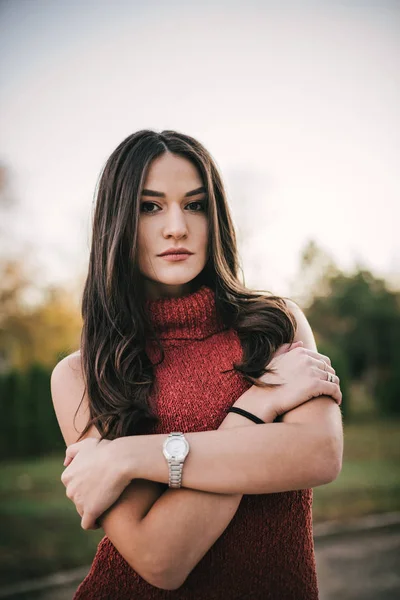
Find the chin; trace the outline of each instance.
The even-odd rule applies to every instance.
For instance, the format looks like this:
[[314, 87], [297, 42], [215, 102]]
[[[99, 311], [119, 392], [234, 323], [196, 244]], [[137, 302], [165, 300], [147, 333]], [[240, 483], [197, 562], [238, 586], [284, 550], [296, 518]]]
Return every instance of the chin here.
[[198, 275], [186, 275], [188, 276], [174, 277], [162, 277], [154, 282], [163, 285], [184, 285], [188, 284], [193, 281], [196, 277]]
[[143, 274], [145, 279], [153, 284], [169, 286], [180, 286], [189, 285], [201, 272], [201, 270], [193, 272], [192, 270], [186, 272], [182, 269], [180, 273], [157, 273], [157, 279], [154, 278], [154, 272], [151, 276], [147, 274]]

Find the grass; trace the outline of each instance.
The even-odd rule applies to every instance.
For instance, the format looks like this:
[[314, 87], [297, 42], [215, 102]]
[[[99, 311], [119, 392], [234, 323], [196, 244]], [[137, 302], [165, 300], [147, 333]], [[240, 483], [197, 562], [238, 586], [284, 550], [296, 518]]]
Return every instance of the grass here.
[[[0, 519], [2, 523], [2, 533], [0, 541], [0, 579], [4, 585], [10, 583], [44, 575], [60, 570], [89, 565], [92, 561], [98, 544], [104, 535], [103, 530], [85, 531], [80, 528], [80, 518], [73, 504], [65, 495], [65, 488], [60, 479], [63, 469], [63, 454], [39, 459], [7, 461], [0, 464]], [[344, 432], [345, 438], [343, 467], [340, 475], [334, 482], [314, 489], [313, 515], [316, 522], [333, 519], [343, 519], [378, 512], [400, 510], [400, 463], [399, 458], [400, 420], [346, 425]]]
[[380, 421], [346, 425], [344, 429], [344, 454], [342, 471], [336, 480], [327, 485], [314, 488], [313, 515], [315, 523], [333, 519], [345, 519], [369, 514], [400, 510], [400, 446], [398, 441], [400, 437], [400, 420]]
[[99, 542], [104, 535], [104, 530], [84, 531], [80, 526], [80, 517], [71, 501], [66, 497], [65, 488], [60, 479], [64, 468], [63, 464], [64, 454], [42, 458], [22, 461], [12, 461], [0, 464], [0, 519], [3, 523], [0, 544], [0, 580], [4, 585], [49, 574], [64, 569], [69, 569], [91, 563]]

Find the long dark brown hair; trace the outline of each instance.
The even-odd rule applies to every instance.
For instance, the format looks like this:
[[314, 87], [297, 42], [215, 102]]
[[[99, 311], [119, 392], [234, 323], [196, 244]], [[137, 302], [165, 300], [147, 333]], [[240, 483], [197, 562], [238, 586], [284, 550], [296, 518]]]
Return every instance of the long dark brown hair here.
[[137, 433], [139, 425], [159, 420], [151, 408], [148, 399], [154, 379], [154, 368], [145, 351], [146, 337], [151, 336], [160, 348], [162, 361], [164, 357], [162, 346], [153, 329], [145, 308], [143, 277], [138, 269], [138, 252], [137, 247], [140, 198], [148, 170], [152, 161], [167, 151], [188, 159], [197, 167], [207, 192], [208, 234], [208, 260], [202, 272], [191, 282], [195, 290], [204, 283], [215, 291], [216, 308], [225, 325], [237, 331], [243, 350], [243, 361], [233, 368], [254, 385], [273, 387], [280, 384], [268, 384], [257, 379], [274, 370], [266, 368], [276, 350], [283, 344], [293, 342], [297, 324], [283, 297], [278, 297], [265, 290], [250, 290], [237, 278], [240, 267], [235, 232], [222, 180], [214, 160], [201, 143], [192, 137], [172, 130], [165, 130], [160, 133], [150, 130], [140, 130], [122, 141], [107, 160], [99, 180], [93, 219], [92, 238], [88, 272], [84, 288], [82, 302], [81, 366], [89, 402], [90, 419], [78, 439], [82, 438], [94, 423], [104, 440]]

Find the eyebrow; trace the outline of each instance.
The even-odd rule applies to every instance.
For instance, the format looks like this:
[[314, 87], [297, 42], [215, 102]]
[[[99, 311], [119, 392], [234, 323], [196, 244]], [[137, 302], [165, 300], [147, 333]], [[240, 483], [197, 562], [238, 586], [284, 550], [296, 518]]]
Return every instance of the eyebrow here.
[[[157, 197], [161, 197], [165, 198], [166, 197], [164, 193], [162, 192], [152, 190], [148, 189], [143, 189], [142, 191], [142, 195], [147, 196]], [[206, 190], [204, 186], [203, 186], [196, 189], [190, 191], [186, 193], [184, 197], [188, 197], [197, 195], [201, 193], [206, 192]]]

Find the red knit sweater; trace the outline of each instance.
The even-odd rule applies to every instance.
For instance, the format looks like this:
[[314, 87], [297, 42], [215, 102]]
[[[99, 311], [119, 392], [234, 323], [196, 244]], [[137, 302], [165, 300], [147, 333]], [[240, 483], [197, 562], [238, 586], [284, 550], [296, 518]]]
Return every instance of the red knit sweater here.
[[[317, 600], [318, 593], [312, 527], [312, 489], [278, 493], [243, 496], [237, 512], [223, 533], [191, 572], [183, 585], [176, 590], [163, 590], [151, 585], [132, 569], [105, 535], [100, 542], [89, 573], [76, 591], [73, 600], [158, 600], [165, 599], [188, 600]], [[157, 388], [150, 399], [156, 408], [160, 422], [148, 428], [145, 433], [193, 432], [218, 429], [226, 414], [226, 409], [252, 385], [233, 369], [233, 362], [242, 360], [242, 350], [236, 331], [225, 327], [216, 314], [214, 290], [204, 285], [196, 291], [178, 298], [163, 298], [145, 302], [165, 348], [165, 360], [155, 368]], [[153, 364], [158, 360], [158, 352], [148, 343], [146, 350]]]

